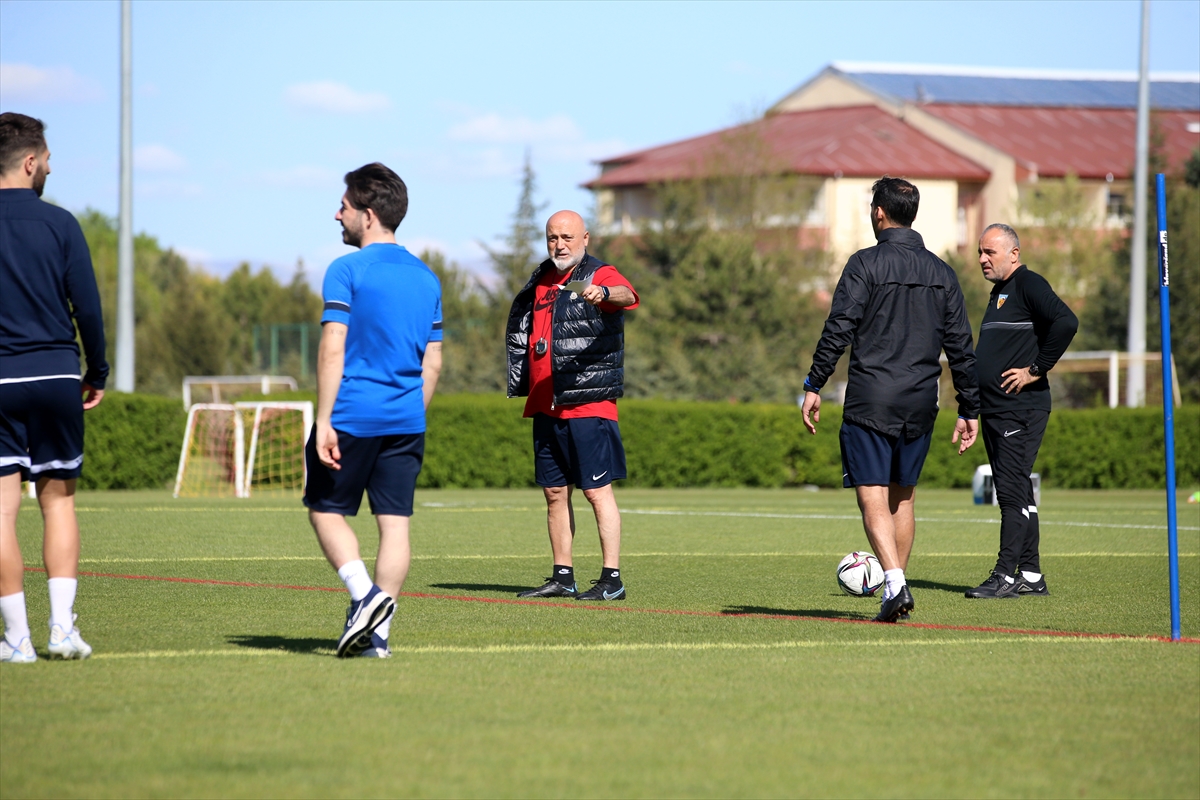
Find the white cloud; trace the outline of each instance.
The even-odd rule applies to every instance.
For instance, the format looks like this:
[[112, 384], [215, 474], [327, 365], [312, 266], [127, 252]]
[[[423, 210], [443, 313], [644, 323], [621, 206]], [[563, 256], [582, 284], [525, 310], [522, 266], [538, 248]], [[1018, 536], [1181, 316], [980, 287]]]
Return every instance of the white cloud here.
[[392, 105], [386, 94], [375, 92], [359, 92], [344, 84], [334, 81], [325, 80], [313, 82], [294, 84], [286, 88], [284, 93], [285, 101], [294, 108], [307, 111], [315, 111], [338, 114], [353, 114], [385, 110]]
[[328, 168], [308, 165], [300, 165], [280, 170], [268, 170], [261, 173], [260, 178], [263, 183], [272, 187], [290, 189], [327, 189], [340, 190], [342, 183], [342, 174]]
[[140, 145], [134, 149], [134, 163], [136, 170], [144, 172], [179, 172], [185, 170], [188, 162], [183, 157], [164, 145], [152, 143], [150, 144]]
[[91, 102], [103, 99], [104, 92], [99, 82], [89, 77], [81, 76], [67, 66], [43, 68], [23, 63], [0, 63], [0, 95], [7, 107], [15, 102], [48, 103], [62, 102], [69, 103]]
[[565, 115], [554, 115], [541, 120], [534, 120], [524, 117], [505, 117], [495, 113], [488, 113], [452, 126], [449, 131], [449, 137], [456, 141], [492, 144], [529, 144], [547, 142], [578, 141], [584, 139], [583, 134], [574, 121]]

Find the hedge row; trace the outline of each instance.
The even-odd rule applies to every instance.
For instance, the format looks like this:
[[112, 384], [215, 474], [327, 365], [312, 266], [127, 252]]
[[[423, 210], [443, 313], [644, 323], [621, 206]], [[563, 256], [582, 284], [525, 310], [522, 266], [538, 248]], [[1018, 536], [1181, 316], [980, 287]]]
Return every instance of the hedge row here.
[[[811, 484], [827, 487], [842, 485], [838, 435], [840, 408], [825, 405], [817, 437], [805, 432], [798, 408], [790, 406], [625, 400], [619, 405], [629, 471], [628, 486], [655, 487], [708, 486], [790, 487]], [[1165, 486], [1161, 409], [1061, 410], [1052, 412], [1037, 466], [1045, 485], [1067, 488], [1161, 488]], [[437, 396], [430, 412], [425, 466], [419, 479], [422, 487], [533, 487], [531, 422], [521, 418], [522, 402], [489, 395]], [[186, 417], [178, 401], [155, 396], [111, 394], [86, 417], [84, 488], [103, 489], [162, 487], [173, 481]], [[955, 417], [946, 413], [938, 419], [933, 442], [921, 479], [924, 487], [967, 487], [977, 466], [987, 461], [982, 441], [961, 457], [950, 443]], [[1177, 484], [1183, 487], [1200, 484], [1200, 408], [1186, 407], [1176, 414]], [[310, 392], [272, 398], [315, 400]]]

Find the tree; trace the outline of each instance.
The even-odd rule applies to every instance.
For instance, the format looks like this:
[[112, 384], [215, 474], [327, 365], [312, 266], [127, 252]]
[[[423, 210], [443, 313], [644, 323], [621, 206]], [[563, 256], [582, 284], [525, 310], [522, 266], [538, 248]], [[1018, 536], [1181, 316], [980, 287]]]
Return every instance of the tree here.
[[442, 290], [443, 330], [443, 368], [439, 381], [439, 391], [444, 393], [505, 391], [505, 355], [502, 336], [498, 337], [493, 322], [495, 316], [477, 279], [453, 262], [447, 262], [443, 253], [425, 250], [420, 257], [439, 277]]
[[488, 256], [498, 280], [497, 286], [489, 295], [492, 306], [507, 306], [527, 282], [532, 272], [544, 259], [543, 226], [538, 217], [545, 208], [545, 204], [535, 204], [536, 177], [532, 167], [530, 155], [527, 151], [523, 167], [520, 194], [512, 225], [505, 239], [505, 249], [497, 250], [481, 243]]

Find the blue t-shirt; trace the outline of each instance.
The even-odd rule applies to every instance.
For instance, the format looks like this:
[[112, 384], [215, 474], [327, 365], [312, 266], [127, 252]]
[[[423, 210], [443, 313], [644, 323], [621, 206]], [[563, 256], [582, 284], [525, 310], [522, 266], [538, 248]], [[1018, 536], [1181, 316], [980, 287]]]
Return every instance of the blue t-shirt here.
[[442, 340], [441, 288], [437, 276], [421, 261], [400, 245], [376, 243], [333, 261], [326, 273], [323, 286], [324, 308], [322, 323], [335, 322], [347, 325], [344, 371], [331, 419], [334, 428], [360, 438], [425, 432], [422, 363], [427, 343]]

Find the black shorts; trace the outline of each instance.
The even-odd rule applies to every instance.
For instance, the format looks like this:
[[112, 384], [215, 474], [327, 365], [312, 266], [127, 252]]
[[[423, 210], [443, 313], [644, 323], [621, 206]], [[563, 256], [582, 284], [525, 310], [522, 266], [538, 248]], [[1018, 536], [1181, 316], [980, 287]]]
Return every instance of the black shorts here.
[[625, 455], [617, 421], [595, 417], [560, 419], [537, 413], [533, 418], [533, 439], [535, 459], [535, 481], [541, 487], [561, 487], [572, 483], [581, 489], [598, 488], [627, 477]]
[[84, 438], [83, 404], [80, 380], [74, 376], [55, 376], [30, 379], [10, 379], [0, 384], [0, 476], [20, 472], [23, 480], [36, 480], [43, 477], [64, 480], [76, 478], [81, 474]]
[[317, 456], [315, 425], [305, 447], [307, 478], [303, 503], [311, 510], [354, 517], [359, 510], [364, 489], [367, 493], [372, 513], [378, 515], [412, 516], [416, 482], [423, 462], [425, 433], [360, 438], [337, 430], [341, 470], [331, 470], [322, 464]]
[[906, 439], [902, 436], [890, 436], [849, 421], [843, 421], [839, 436], [843, 468], [843, 484], [845, 488], [868, 485], [884, 485], [895, 484], [907, 487], [916, 486], [931, 443], [932, 431], [912, 439]]

